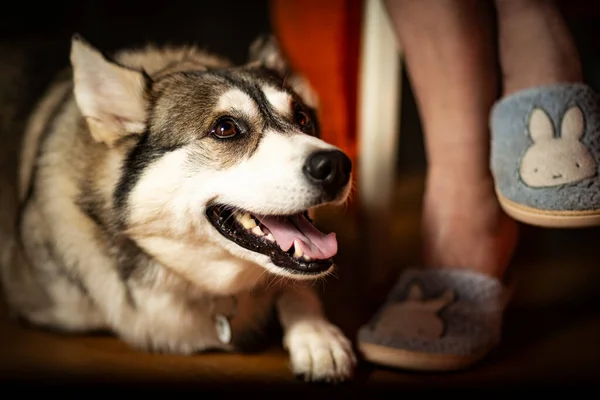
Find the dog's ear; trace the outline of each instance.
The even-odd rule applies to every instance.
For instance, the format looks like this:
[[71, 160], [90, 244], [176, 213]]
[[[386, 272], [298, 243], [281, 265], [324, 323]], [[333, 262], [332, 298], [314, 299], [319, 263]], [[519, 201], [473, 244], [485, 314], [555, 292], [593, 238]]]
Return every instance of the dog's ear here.
[[249, 64], [251, 65], [262, 66], [275, 71], [282, 76], [283, 76], [289, 73], [289, 67], [281, 51], [278, 41], [274, 36], [265, 34], [266, 35], [261, 35], [254, 40], [250, 46], [249, 55]]
[[74, 75], [74, 92], [77, 103], [86, 121], [95, 140], [111, 146], [119, 139], [126, 135], [143, 133], [145, 129], [147, 108], [146, 88], [149, 79], [141, 72], [126, 68], [110, 61], [96, 49], [78, 35], [72, 37], [71, 53], [70, 57]]
[[307, 80], [302, 76], [292, 71], [281, 50], [277, 39], [271, 35], [261, 35], [251, 43], [250, 49], [249, 66], [260, 66], [268, 68], [278, 73], [285, 81], [302, 99], [308, 106], [314, 109], [318, 109], [318, 97], [315, 91]]

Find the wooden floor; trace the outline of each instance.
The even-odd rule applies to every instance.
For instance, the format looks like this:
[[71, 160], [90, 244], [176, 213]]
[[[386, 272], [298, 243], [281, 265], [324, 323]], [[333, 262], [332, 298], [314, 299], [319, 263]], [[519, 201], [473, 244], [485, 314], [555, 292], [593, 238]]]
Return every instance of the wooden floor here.
[[[403, 395], [413, 390], [422, 393], [434, 390], [470, 388], [493, 389], [486, 396], [503, 389], [522, 386], [548, 388], [569, 385], [596, 385], [600, 380], [600, 269], [597, 261], [600, 250], [600, 231], [596, 229], [566, 231], [543, 230], [528, 228], [523, 230], [522, 241], [513, 264], [520, 285], [506, 316], [503, 342], [486, 360], [467, 371], [448, 374], [421, 374], [380, 368], [362, 362], [354, 382], [331, 389], [297, 382], [288, 369], [286, 355], [277, 342], [269, 351], [256, 355], [204, 354], [190, 357], [150, 354], [133, 350], [115, 338], [106, 336], [69, 337], [23, 327], [8, 318], [5, 308], [0, 311], [0, 374], [6, 382], [26, 384], [21, 388], [39, 388], [42, 383], [58, 385], [104, 384], [122, 384], [141, 393], [142, 389], [155, 391], [163, 389], [171, 393], [179, 389], [217, 389], [221, 392], [248, 388], [291, 389], [286, 395], [336, 392], [349, 394], [374, 393], [378, 390], [394, 390]], [[338, 213], [322, 216], [321, 225], [336, 228], [342, 244], [339, 258], [340, 272], [327, 283], [323, 295], [329, 316], [353, 338], [360, 325], [366, 321], [385, 295], [385, 289], [381, 287], [376, 291], [363, 285], [367, 268], [377, 275], [376, 266], [369, 266], [359, 255], [365, 251], [360, 243], [358, 224]], [[397, 212], [394, 218], [391, 253], [398, 268], [416, 261], [418, 239], [419, 207], [422, 185], [420, 177], [404, 178], [398, 185]]]

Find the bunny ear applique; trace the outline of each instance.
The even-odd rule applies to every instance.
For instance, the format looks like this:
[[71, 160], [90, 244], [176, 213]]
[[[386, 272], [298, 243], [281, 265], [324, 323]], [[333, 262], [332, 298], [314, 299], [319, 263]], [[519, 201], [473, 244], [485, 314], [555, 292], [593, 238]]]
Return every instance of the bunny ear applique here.
[[561, 137], [567, 139], [576, 140], [580, 140], [583, 136], [585, 129], [585, 125], [584, 116], [582, 110], [577, 106], [571, 106], [565, 113], [562, 119], [561, 124]]
[[534, 142], [538, 142], [548, 140], [552, 140], [554, 136], [554, 128], [551, 120], [549, 116], [546, 111], [541, 108], [534, 108], [530, 114], [528, 128], [530, 137]]
[[456, 297], [454, 291], [448, 289], [438, 296], [434, 297], [425, 298], [422, 287], [419, 283], [413, 281], [408, 288], [408, 293], [406, 297], [406, 302], [418, 303], [418, 306], [434, 313], [441, 311], [444, 308], [452, 304]]
[[423, 298], [423, 291], [419, 283], [417, 282], [413, 282], [410, 286], [408, 291], [407, 300], [414, 301], [421, 301]]
[[450, 290], [445, 290], [440, 296], [432, 299], [430, 299], [424, 302], [425, 307], [433, 312], [438, 312], [445, 308], [453, 303], [456, 297], [454, 291]]

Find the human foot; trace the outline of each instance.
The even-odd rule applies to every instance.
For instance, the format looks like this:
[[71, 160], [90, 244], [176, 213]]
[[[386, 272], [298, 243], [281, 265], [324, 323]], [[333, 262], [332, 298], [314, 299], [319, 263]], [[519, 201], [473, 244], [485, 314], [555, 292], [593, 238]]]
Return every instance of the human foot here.
[[423, 206], [422, 233], [424, 265], [431, 267], [468, 269], [498, 278], [502, 278], [514, 251], [518, 235], [517, 224], [503, 212], [496, 198], [492, 179], [487, 171], [477, 171], [449, 166], [440, 168], [433, 166], [429, 171]]

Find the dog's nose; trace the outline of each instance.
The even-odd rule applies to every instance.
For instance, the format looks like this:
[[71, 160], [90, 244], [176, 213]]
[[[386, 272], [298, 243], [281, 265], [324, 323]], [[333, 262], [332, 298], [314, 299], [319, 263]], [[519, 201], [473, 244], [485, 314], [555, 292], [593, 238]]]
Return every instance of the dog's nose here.
[[338, 193], [349, 181], [352, 168], [352, 163], [348, 156], [339, 150], [329, 150], [327, 151], [319, 151], [312, 154], [307, 158], [303, 171], [306, 176], [314, 183], [322, 187], [327, 194], [332, 197], [336, 196]]

